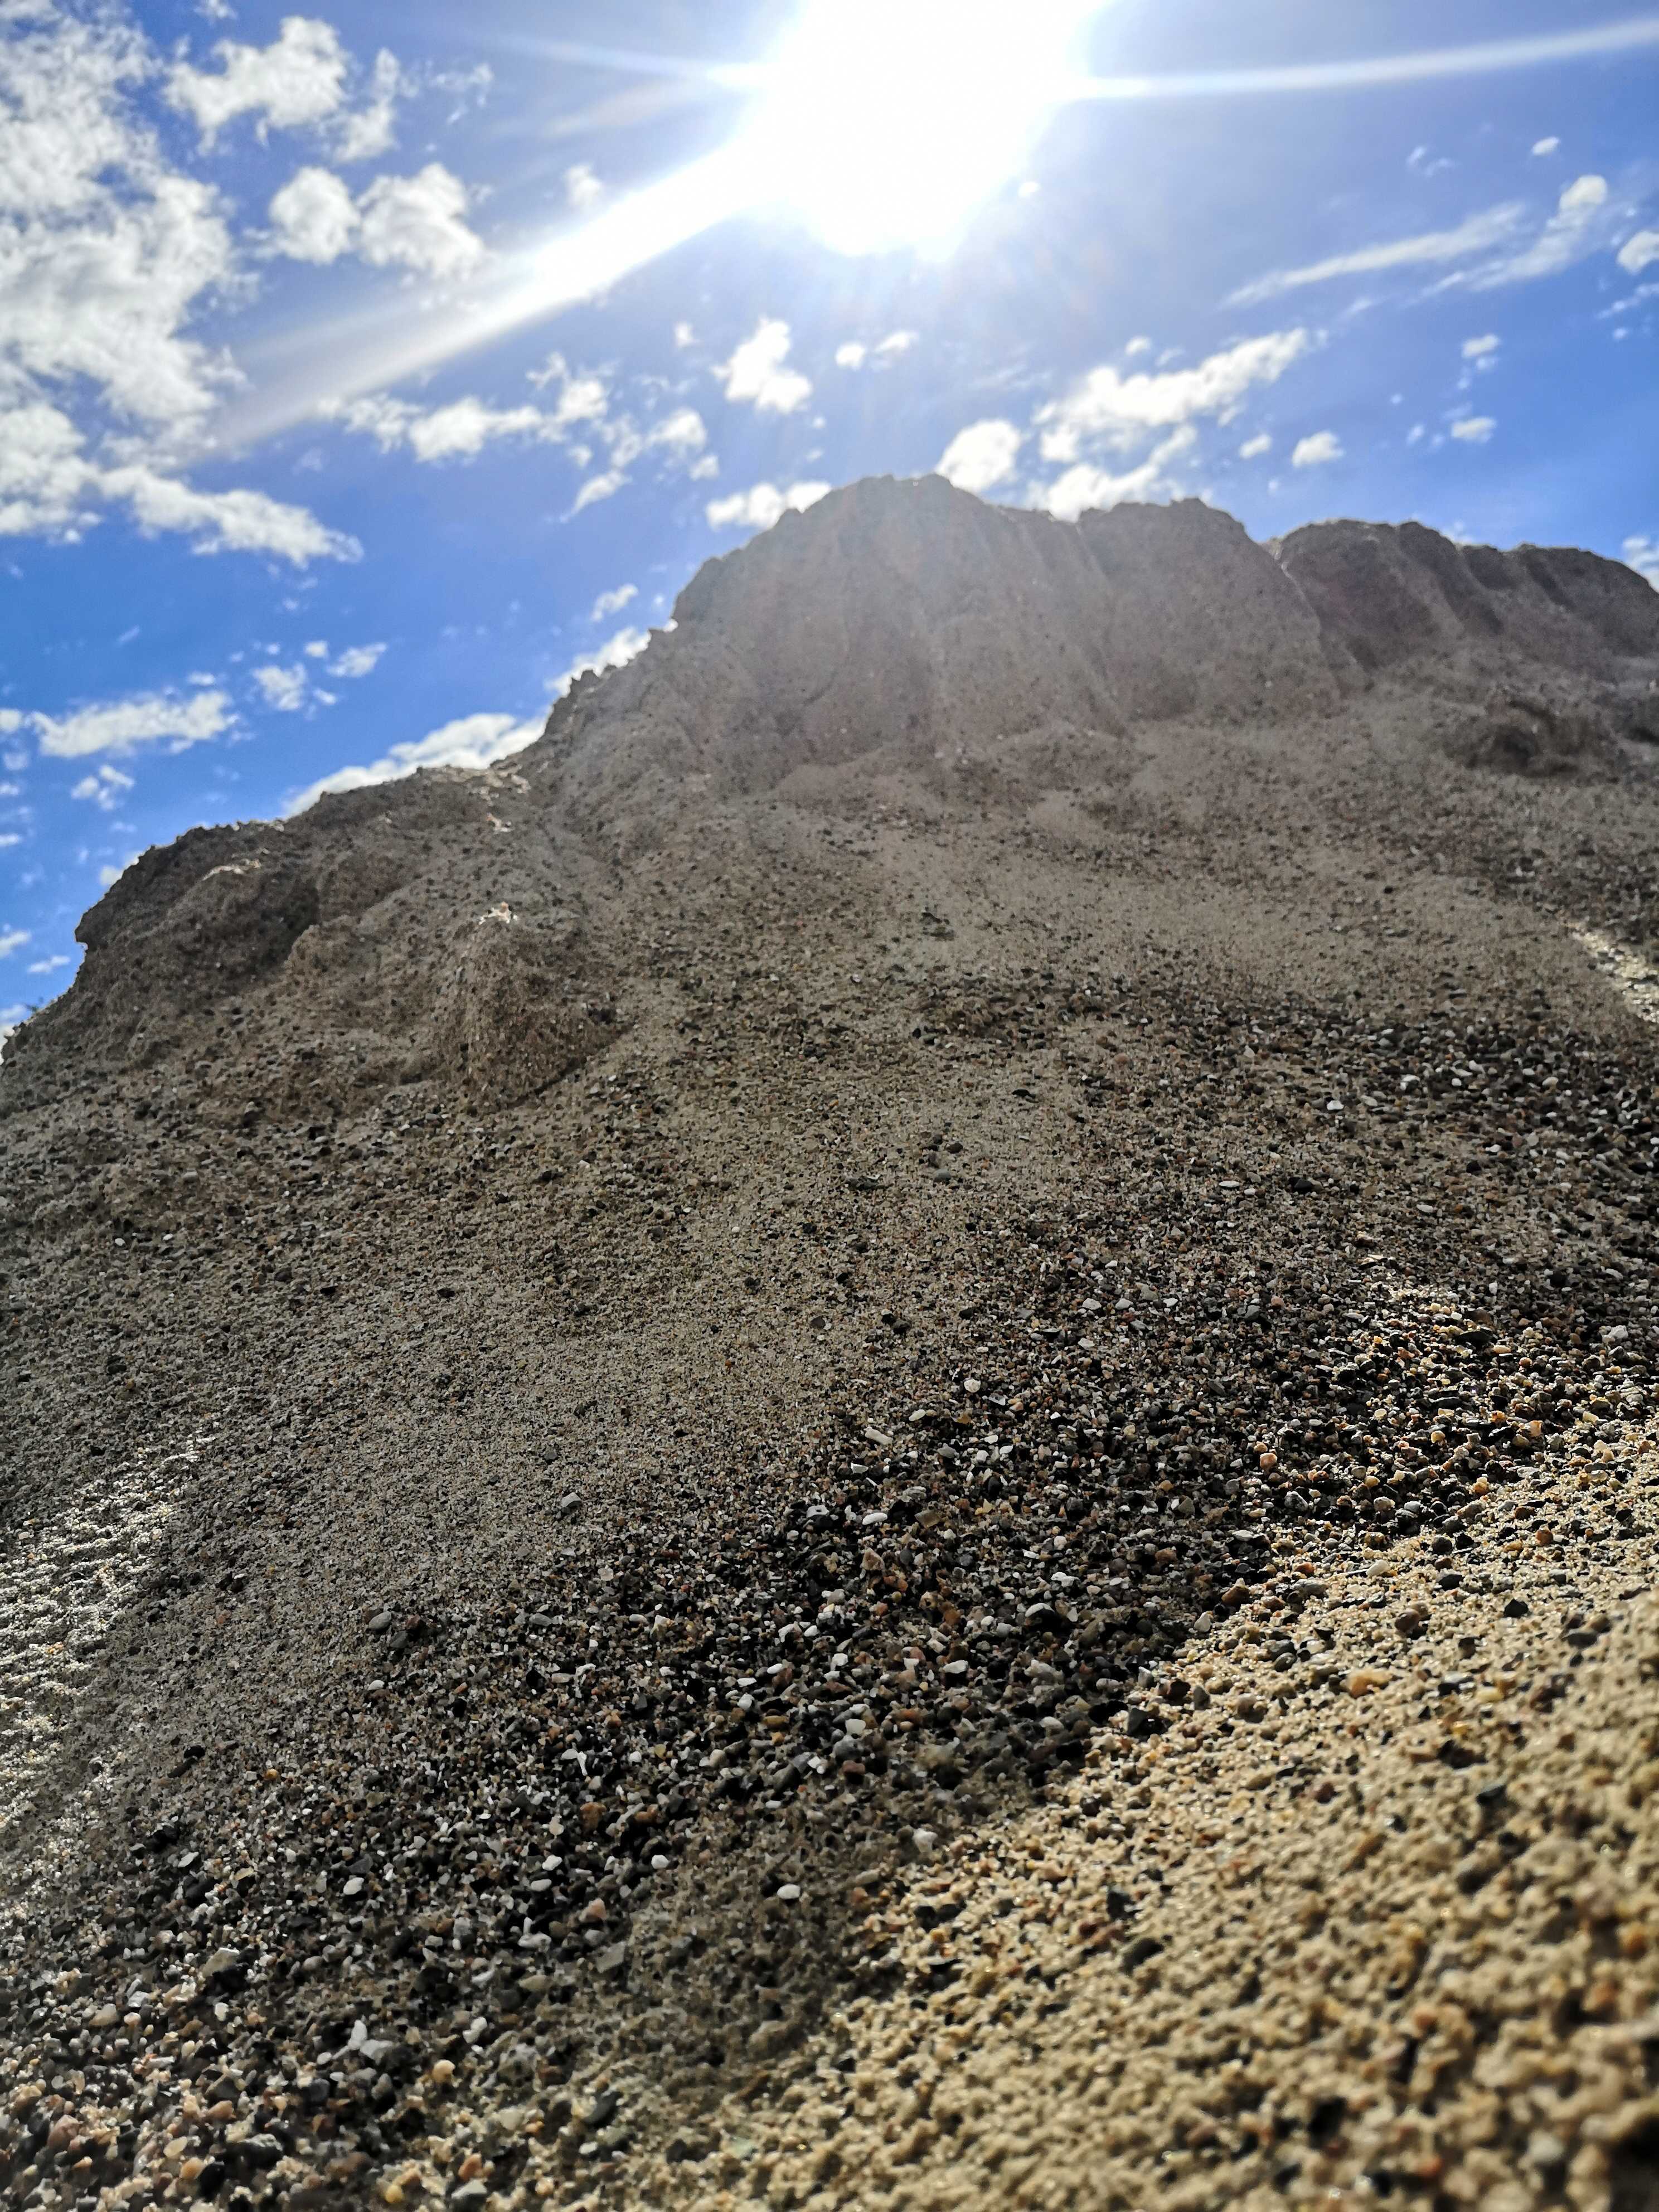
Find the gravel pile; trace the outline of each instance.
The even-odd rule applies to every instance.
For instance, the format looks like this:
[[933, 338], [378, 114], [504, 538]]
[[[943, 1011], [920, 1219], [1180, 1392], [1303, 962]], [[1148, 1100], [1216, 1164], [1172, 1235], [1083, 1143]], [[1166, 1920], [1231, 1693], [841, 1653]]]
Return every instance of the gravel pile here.
[[[1654, 2094], [1652, 975], [1643, 947], [1653, 801], [1614, 707], [1635, 682], [1644, 611], [1600, 574], [1541, 556], [1501, 585], [1514, 642], [1531, 592], [1559, 671], [1618, 629], [1618, 657], [1575, 677], [1596, 737], [1543, 781], [1470, 766], [1436, 720], [1492, 670], [1402, 615], [1367, 651], [1441, 640], [1415, 689], [1363, 683], [1332, 629], [1378, 562], [1458, 605], [1468, 578], [1409, 536], [1303, 544], [1311, 601], [1232, 526], [1218, 537], [1206, 714], [1041, 738], [970, 726], [1033, 610], [1006, 578], [1003, 635], [945, 665], [912, 734], [838, 757], [811, 678], [824, 639], [793, 640], [805, 763], [780, 777], [770, 738], [709, 752], [720, 676], [750, 698], [769, 593], [813, 573], [836, 623], [857, 628], [861, 541], [894, 573], [929, 574], [902, 493], [852, 494], [696, 586], [662, 665], [586, 687], [542, 748], [479, 778], [435, 777], [149, 855], [90, 922], [87, 975], [0, 1074], [9, 1211], [0, 1228], [8, 1401], [18, 1410], [0, 1468], [0, 2179], [26, 2204], [1213, 2204], [1328, 2201], [1334, 2190], [1429, 2204], [1637, 2206], [1659, 2169]], [[1185, 513], [1146, 534], [1133, 520], [1042, 542], [1054, 586], [1076, 598], [1126, 561], [1176, 560], [1185, 592], [1214, 531]], [[1215, 689], [1259, 591], [1286, 669], [1312, 639], [1294, 721]], [[1086, 681], [1145, 702], [1170, 678], [1149, 643]], [[1006, 559], [999, 520], [951, 554]]]

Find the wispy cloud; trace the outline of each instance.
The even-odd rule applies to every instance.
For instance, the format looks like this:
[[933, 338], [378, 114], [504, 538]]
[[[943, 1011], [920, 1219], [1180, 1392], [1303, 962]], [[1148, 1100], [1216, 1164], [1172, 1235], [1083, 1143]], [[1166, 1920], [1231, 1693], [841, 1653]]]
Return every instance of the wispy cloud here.
[[1534, 240], [1520, 252], [1503, 256], [1474, 271], [1469, 281], [1474, 289], [1486, 290], [1558, 275], [1597, 247], [1617, 217], [1609, 206], [1610, 191], [1605, 177], [1585, 173], [1566, 186], [1559, 196], [1557, 210]]
[[1353, 276], [1369, 276], [1410, 267], [1438, 265], [1470, 259], [1496, 249], [1518, 234], [1525, 219], [1525, 204], [1514, 201], [1474, 214], [1455, 228], [1378, 242], [1297, 267], [1273, 271], [1238, 289], [1227, 298], [1228, 306], [1258, 305], [1294, 290]]

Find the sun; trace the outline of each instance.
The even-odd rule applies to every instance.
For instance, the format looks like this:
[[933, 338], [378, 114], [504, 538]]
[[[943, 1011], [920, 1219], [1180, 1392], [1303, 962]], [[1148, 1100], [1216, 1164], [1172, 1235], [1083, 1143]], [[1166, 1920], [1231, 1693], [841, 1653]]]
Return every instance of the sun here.
[[957, 240], [971, 210], [1020, 170], [1042, 125], [1076, 79], [1079, 37], [1098, 0], [808, 0], [803, 14], [764, 71], [765, 94], [739, 144], [759, 198], [792, 208], [833, 251], [856, 256], [906, 246], [945, 251]]

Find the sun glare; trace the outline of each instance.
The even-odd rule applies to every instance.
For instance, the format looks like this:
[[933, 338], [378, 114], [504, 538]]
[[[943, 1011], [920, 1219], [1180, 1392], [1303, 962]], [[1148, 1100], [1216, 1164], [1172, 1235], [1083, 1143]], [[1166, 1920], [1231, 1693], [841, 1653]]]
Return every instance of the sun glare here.
[[853, 256], [908, 246], [942, 251], [953, 242], [973, 209], [1018, 172], [1046, 118], [1076, 80], [1079, 37], [1097, 0], [811, 0], [769, 68], [763, 103], [741, 142], [761, 199], [792, 207], [830, 248]]

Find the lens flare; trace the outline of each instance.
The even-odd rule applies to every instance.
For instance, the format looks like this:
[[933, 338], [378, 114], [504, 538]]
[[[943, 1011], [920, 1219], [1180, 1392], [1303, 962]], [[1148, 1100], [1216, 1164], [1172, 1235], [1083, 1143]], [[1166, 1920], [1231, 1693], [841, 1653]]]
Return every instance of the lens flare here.
[[855, 256], [907, 246], [946, 250], [975, 206], [1019, 172], [1045, 120], [1076, 82], [1079, 36], [1101, 0], [812, 0], [765, 72], [767, 92], [739, 143], [759, 200], [792, 208], [832, 250]]

